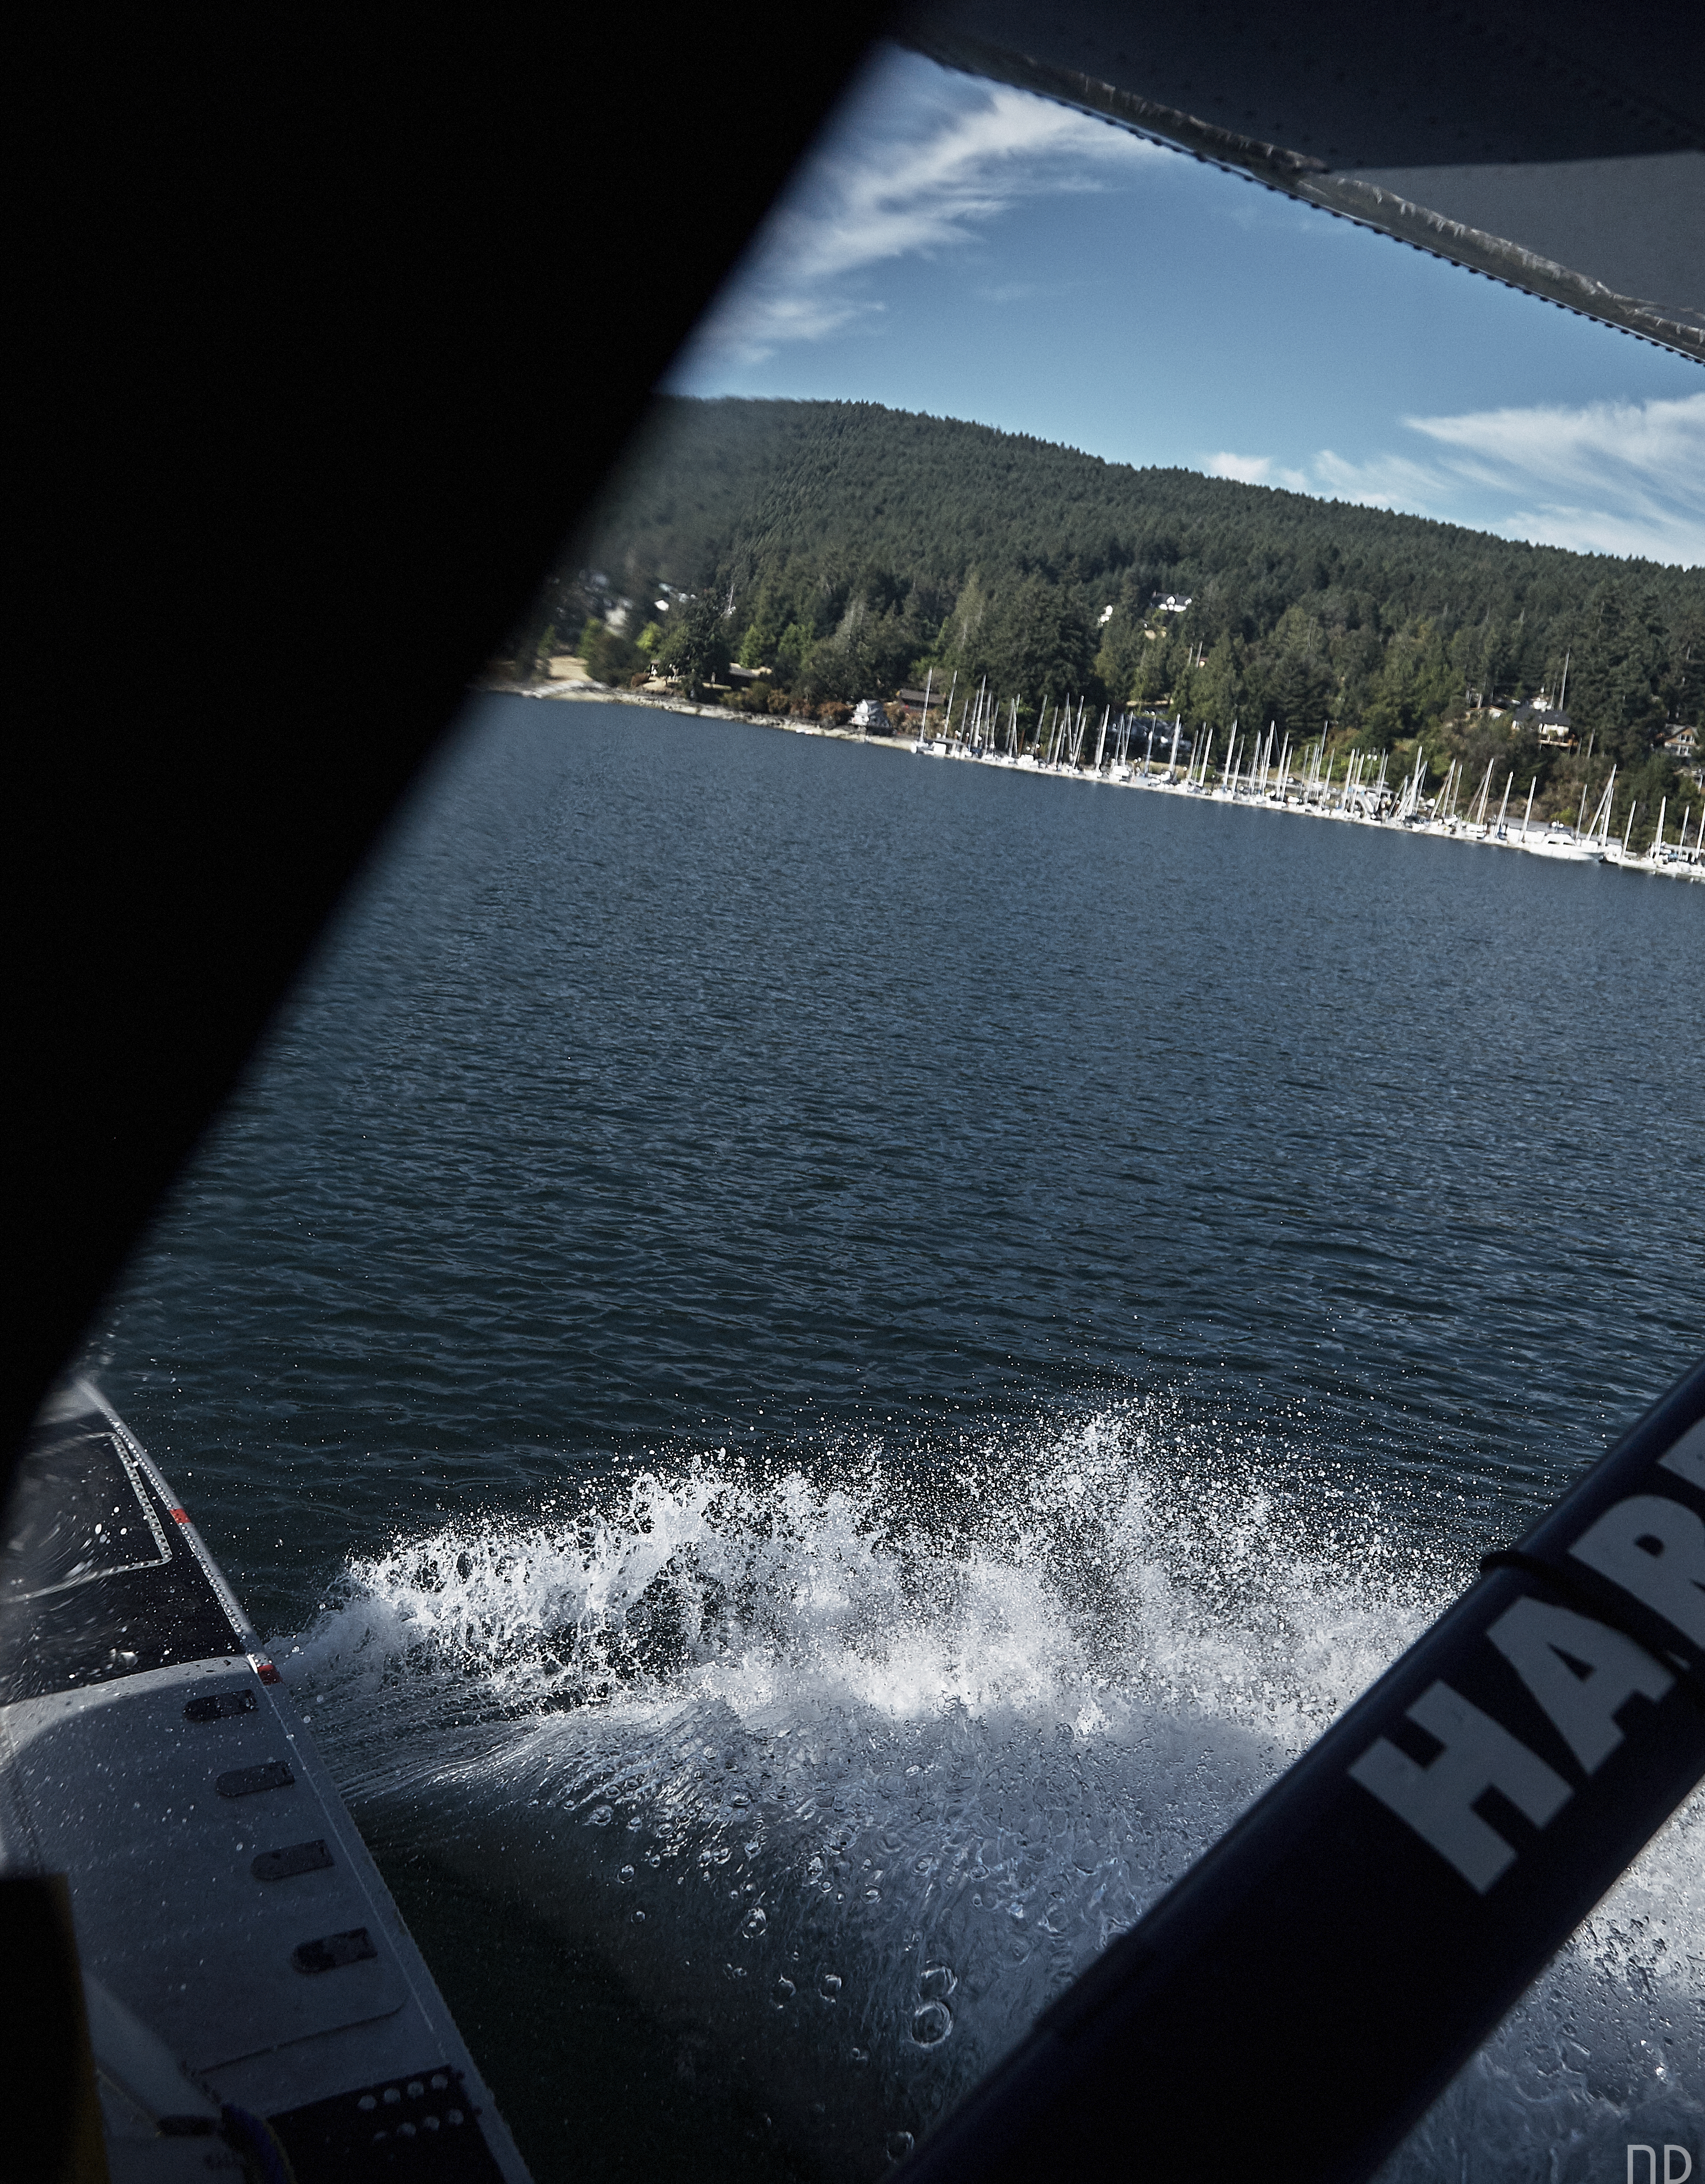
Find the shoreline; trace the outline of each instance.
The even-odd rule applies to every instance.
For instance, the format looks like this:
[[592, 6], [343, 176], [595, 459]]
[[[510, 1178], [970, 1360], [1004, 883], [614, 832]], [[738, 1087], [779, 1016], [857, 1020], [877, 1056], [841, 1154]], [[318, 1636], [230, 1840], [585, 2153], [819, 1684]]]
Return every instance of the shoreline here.
[[544, 701], [560, 700], [627, 705], [863, 744], [911, 753], [915, 746], [911, 738], [903, 734], [875, 735], [851, 727], [836, 727], [790, 715], [754, 714], [739, 708], [692, 700], [664, 694], [616, 688], [592, 682], [565, 681], [524, 683], [482, 681], [470, 687], [482, 694], [509, 694]]
[[[1535, 855], [1548, 861], [1607, 866], [1648, 876], [1705, 883], [1705, 860], [1696, 845], [1686, 856], [1658, 861], [1649, 855], [1623, 857], [1614, 843], [1605, 855], [1578, 842], [1573, 831], [1547, 823], [1530, 830], [1537, 838], [1526, 841], [1511, 827], [1502, 833], [1435, 819], [1416, 825], [1366, 816], [1309, 799], [1238, 794], [1222, 787], [1206, 790], [1127, 771], [1123, 777], [1078, 769], [1039, 766], [1022, 760], [970, 758], [950, 750], [927, 750], [910, 734], [875, 735], [785, 715], [753, 714], [740, 709], [654, 693], [618, 689], [588, 681], [518, 683], [481, 681], [470, 687], [482, 694], [506, 694], [537, 699], [627, 705], [882, 748], [900, 753], [999, 766], [1002, 770], [1118, 788], [1138, 788], [1290, 816], [1297, 816]], [[1546, 846], [1547, 835], [1568, 836], [1568, 842]]]

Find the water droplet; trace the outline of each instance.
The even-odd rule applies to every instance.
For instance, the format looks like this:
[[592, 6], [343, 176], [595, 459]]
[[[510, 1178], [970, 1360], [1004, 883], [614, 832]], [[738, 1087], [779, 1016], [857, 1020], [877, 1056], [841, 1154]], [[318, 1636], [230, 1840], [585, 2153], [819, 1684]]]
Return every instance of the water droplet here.
[[1027, 1940], [1020, 1936], [1012, 1942], [1010, 1953], [1013, 1961], [1022, 1963], [1028, 1959], [1032, 1947]]
[[780, 1976], [776, 1981], [772, 1992], [773, 2005], [778, 2009], [783, 2008], [796, 1992], [795, 1983], [786, 1976]]
[[913, 2013], [910, 2030], [911, 2039], [921, 2048], [930, 2048], [939, 2045], [947, 2038], [952, 2029], [951, 2014], [944, 2002], [933, 2000], [924, 2003]]
[[629, 1864], [620, 1868], [618, 1878], [620, 1882], [625, 1885], [632, 1882], [635, 1877], [635, 1869]]
[[914, 2142], [912, 2134], [904, 2130], [897, 2130], [889, 2134], [885, 2142], [885, 2151], [890, 2162], [898, 2162], [912, 2150]]
[[767, 1918], [765, 1910], [760, 1907], [755, 1907], [748, 1914], [744, 1923], [743, 1931], [749, 1938], [758, 1938], [765, 1934], [767, 1925]]
[[603, 1827], [610, 1825], [614, 1817], [613, 1809], [609, 1804], [601, 1804], [594, 1808], [589, 1816], [589, 1824], [595, 1826]]
[[832, 2004], [837, 2002], [842, 1990], [843, 1981], [839, 1975], [826, 1972], [821, 1977], [818, 1983], [818, 1992], [825, 2002]]
[[808, 1879], [813, 1881], [819, 1880], [823, 1871], [823, 1862], [821, 1857], [813, 1857], [809, 1862], [806, 1870]]
[[854, 2066], [861, 2066], [866, 2064], [869, 2059], [868, 2052], [855, 2046], [850, 2050], [850, 2059]]
[[873, 1903], [879, 1901], [881, 1892], [878, 1888], [872, 1886], [865, 1891], [865, 1901]]
[[926, 1967], [919, 1981], [919, 1992], [923, 2001], [945, 2001], [956, 1990], [958, 1983], [956, 1975], [950, 1965], [941, 1964]]

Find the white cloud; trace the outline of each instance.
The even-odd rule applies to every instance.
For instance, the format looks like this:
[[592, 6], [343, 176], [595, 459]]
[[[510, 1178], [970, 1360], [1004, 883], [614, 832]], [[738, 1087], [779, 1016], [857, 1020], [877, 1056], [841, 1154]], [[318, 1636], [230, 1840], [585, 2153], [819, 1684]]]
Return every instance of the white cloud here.
[[1205, 466], [1209, 475], [1246, 482], [1280, 487], [1305, 493], [1318, 491], [1307, 471], [1279, 466], [1271, 456], [1247, 456], [1223, 450], [1208, 458]]
[[1577, 551], [1635, 556], [1684, 566], [1705, 565], [1705, 393], [1644, 404], [1603, 402], [1576, 409], [1542, 405], [1440, 417], [1405, 417], [1401, 425], [1429, 438], [1440, 453], [1431, 461], [1388, 450], [1355, 460], [1323, 448], [1300, 469], [1284, 468], [1273, 457], [1222, 451], [1203, 459], [1208, 475], [1290, 488], [1365, 505], [1402, 510]]
[[860, 275], [903, 256], [933, 257], [972, 247], [999, 214], [1036, 197], [1100, 190], [1143, 163], [1178, 156], [1118, 128], [1033, 96], [932, 69], [924, 75], [915, 56], [880, 58], [843, 109], [832, 140], [819, 147], [762, 231], [740, 270], [695, 336], [694, 348], [755, 363], [787, 343], [820, 339], [879, 307], [860, 296]]
[[1246, 483], [1268, 483], [1273, 460], [1267, 456], [1244, 456], [1228, 451], [1223, 451], [1208, 458], [1205, 466], [1208, 474]]

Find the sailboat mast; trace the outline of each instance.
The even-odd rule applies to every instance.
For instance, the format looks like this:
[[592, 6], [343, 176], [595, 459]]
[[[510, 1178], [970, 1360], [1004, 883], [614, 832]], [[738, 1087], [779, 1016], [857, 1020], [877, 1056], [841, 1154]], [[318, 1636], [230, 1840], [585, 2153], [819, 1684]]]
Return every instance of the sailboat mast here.
[[1598, 810], [1596, 813], [1592, 832], [1600, 838], [1602, 847], [1607, 850], [1607, 840], [1615, 783], [1618, 768], [1613, 765]]

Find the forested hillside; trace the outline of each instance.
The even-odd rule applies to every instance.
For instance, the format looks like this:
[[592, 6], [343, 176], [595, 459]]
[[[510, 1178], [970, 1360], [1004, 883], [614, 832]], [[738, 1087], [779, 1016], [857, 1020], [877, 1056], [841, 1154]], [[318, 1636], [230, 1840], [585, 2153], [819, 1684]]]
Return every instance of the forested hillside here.
[[[635, 640], [699, 677], [727, 658], [766, 669], [797, 707], [890, 693], [927, 675], [983, 678], [1028, 709], [1075, 694], [1225, 727], [1235, 717], [1382, 749], [1425, 739], [1535, 766], [1558, 803], [1577, 776], [1613, 760], [1655, 800], [1675, 771], [1657, 748], [1667, 722], [1697, 722], [1705, 677], [1705, 578], [1698, 572], [1528, 545], [1424, 520], [1172, 470], [1137, 469], [979, 426], [840, 403], [662, 400], [645, 443], [546, 593], [530, 642], [570, 645], [618, 599], [635, 603], [608, 655], [618, 668]], [[1507, 708], [1539, 693], [1557, 699], [1566, 660], [1574, 752], [1546, 749], [1510, 727]], [[1190, 596], [1183, 614], [1158, 609], [1164, 593]]]

